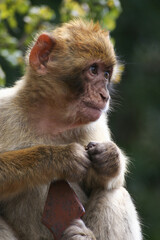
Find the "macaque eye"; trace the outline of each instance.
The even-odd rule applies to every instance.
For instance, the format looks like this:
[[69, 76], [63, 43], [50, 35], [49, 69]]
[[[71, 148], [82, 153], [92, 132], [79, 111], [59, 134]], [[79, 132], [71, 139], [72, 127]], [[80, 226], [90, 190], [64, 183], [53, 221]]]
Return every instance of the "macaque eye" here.
[[98, 73], [98, 68], [97, 64], [94, 64], [90, 66], [90, 72], [95, 75]]
[[104, 74], [105, 79], [108, 80], [110, 79], [110, 74], [107, 70]]

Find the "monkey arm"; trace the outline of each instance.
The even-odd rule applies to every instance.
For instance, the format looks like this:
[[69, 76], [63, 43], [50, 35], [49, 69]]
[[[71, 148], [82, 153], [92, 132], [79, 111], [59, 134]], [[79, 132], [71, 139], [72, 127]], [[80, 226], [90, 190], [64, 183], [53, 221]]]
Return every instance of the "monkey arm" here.
[[[74, 177], [79, 178], [85, 174], [89, 161], [85, 155], [83, 149], [80, 145], [76, 144], [68, 144], [70, 145], [52, 146], [37, 146], [29, 148], [7, 152], [0, 154], [0, 199], [4, 199], [9, 197], [29, 188], [35, 187], [36, 185], [48, 183], [54, 179], [60, 179], [75, 180]], [[83, 162], [83, 165], [80, 163]], [[75, 174], [74, 176], [73, 171]]]
[[49, 167], [50, 163], [51, 155], [50, 147], [46, 146], [37, 146], [39, 147], [25, 148], [27, 149], [18, 150], [7, 152], [0, 154], [0, 198], [6, 198], [10, 196], [19, 192], [28, 187], [32, 187], [39, 183], [40, 184], [46, 183], [50, 179], [55, 175], [54, 170]]

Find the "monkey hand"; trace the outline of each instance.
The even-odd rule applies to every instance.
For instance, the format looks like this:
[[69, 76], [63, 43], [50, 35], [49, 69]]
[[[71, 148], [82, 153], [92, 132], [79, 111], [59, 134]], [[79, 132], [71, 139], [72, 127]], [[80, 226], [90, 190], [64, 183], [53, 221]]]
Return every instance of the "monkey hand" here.
[[62, 240], [96, 240], [96, 239], [92, 231], [86, 227], [83, 221], [79, 219], [80, 220], [75, 220], [72, 224], [72, 225], [67, 228], [64, 233], [61, 239]]
[[[62, 175], [62, 178], [64, 178], [70, 181], [73, 181], [80, 182], [85, 176], [89, 167], [91, 166], [91, 162], [89, 159], [88, 154], [84, 147], [81, 145], [77, 143], [72, 143], [67, 145], [66, 145], [61, 153], [60, 152], [61, 158], [63, 155], [63, 162], [61, 166], [60, 167], [60, 171]], [[59, 164], [61, 161], [60, 159]]]
[[95, 178], [96, 185], [104, 187], [106, 187], [109, 189], [116, 188], [122, 186], [124, 182], [125, 169], [126, 162], [126, 158], [125, 156], [122, 152], [116, 145], [116, 144], [111, 141], [110, 142], [102, 143], [90, 142], [86, 148], [87, 152], [92, 163], [93, 168], [96, 175], [92, 177]]
[[108, 177], [113, 177], [118, 174], [118, 173], [120, 169], [120, 155], [117, 147], [113, 142], [101, 143], [90, 142], [86, 148], [88, 152], [90, 160], [91, 160], [93, 167], [96, 171], [97, 173], [101, 175], [105, 175]]

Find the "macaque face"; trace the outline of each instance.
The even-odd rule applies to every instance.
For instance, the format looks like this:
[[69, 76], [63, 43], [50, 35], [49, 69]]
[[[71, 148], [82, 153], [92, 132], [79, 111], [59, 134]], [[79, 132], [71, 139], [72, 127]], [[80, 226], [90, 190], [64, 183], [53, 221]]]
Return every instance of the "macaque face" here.
[[95, 61], [89, 65], [83, 70], [82, 75], [83, 82], [84, 86], [84, 93], [78, 98], [80, 98], [80, 102], [79, 115], [83, 116], [85, 122], [86, 121], [91, 121], [91, 122], [96, 120], [101, 116], [102, 112], [108, 111], [110, 95], [109, 94], [108, 86], [110, 83], [112, 72], [112, 66], [107, 67], [104, 63], [99, 61]]
[[29, 58], [30, 68], [34, 76], [38, 75], [37, 84], [44, 87], [46, 98], [51, 103], [54, 116], [57, 116], [56, 122], [57, 121], [72, 127], [92, 122], [98, 120], [102, 113], [108, 110], [110, 97], [108, 87], [112, 78], [114, 68], [116, 64], [116, 58], [112, 44], [109, 38], [108, 32], [101, 29], [99, 25], [94, 25], [93, 23], [79, 22], [74, 22], [74, 21], [61, 27], [49, 34], [41, 34], [32, 49]]

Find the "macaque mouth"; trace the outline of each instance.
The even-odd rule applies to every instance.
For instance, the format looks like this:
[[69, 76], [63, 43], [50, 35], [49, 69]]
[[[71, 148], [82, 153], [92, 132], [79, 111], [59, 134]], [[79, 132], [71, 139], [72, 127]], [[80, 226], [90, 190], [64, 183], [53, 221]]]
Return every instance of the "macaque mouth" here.
[[106, 103], [100, 104], [96, 103], [98, 104], [90, 102], [84, 102], [84, 103], [87, 108], [91, 108], [96, 110], [102, 112], [104, 111], [106, 107]]
[[102, 106], [104, 107], [97, 105], [99, 104], [95, 104], [90, 102], [83, 102], [86, 110], [87, 119], [88, 117], [91, 121], [95, 121], [99, 119], [102, 114], [104, 110], [105, 106]]

